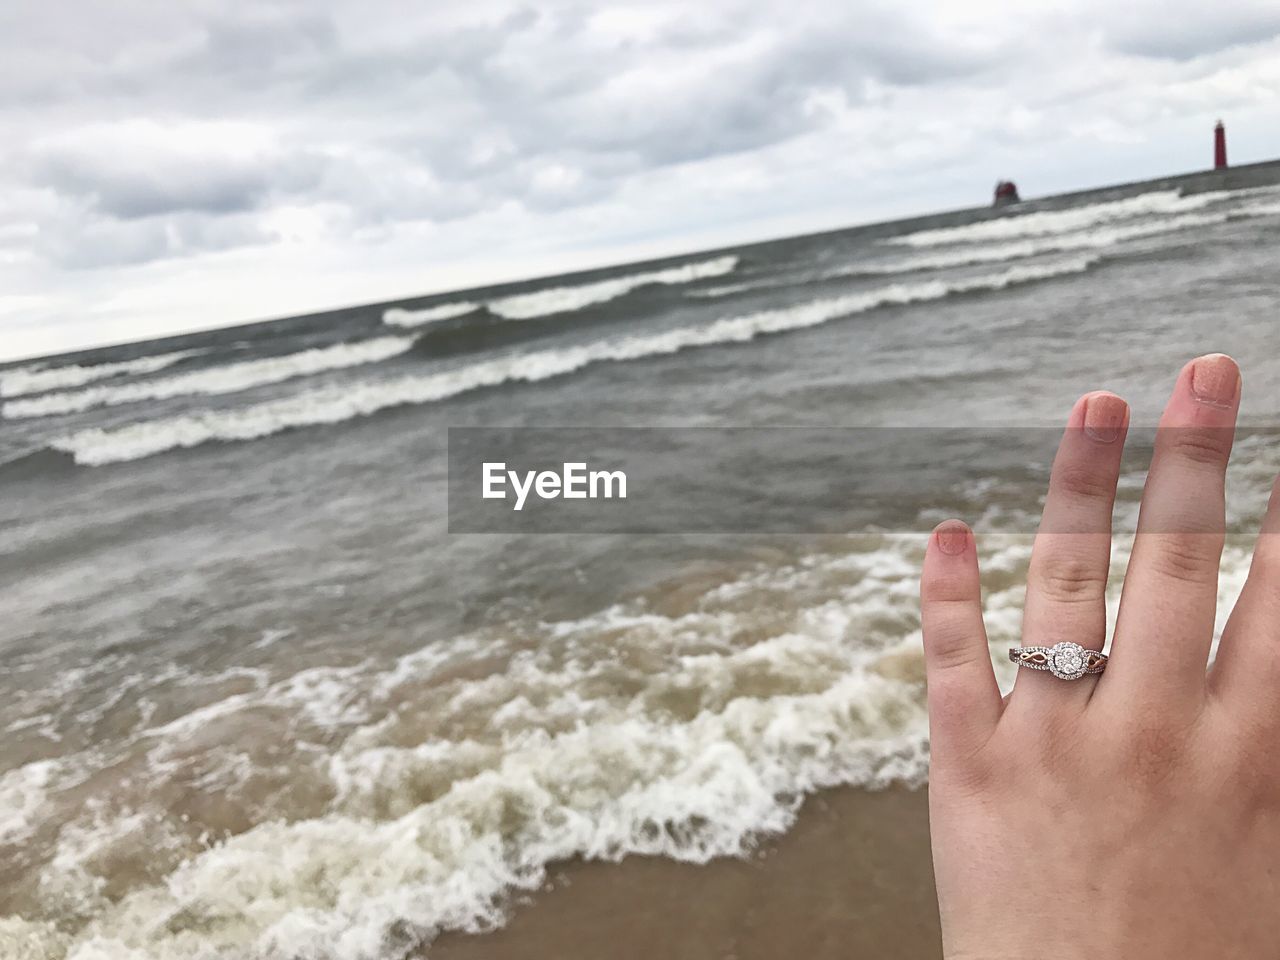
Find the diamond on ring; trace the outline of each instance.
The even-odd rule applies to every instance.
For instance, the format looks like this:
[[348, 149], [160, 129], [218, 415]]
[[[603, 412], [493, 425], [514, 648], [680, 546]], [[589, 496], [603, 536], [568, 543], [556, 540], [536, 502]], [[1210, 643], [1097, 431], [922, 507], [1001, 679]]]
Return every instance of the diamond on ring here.
[[1050, 671], [1055, 677], [1065, 680], [1076, 680], [1086, 674], [1097, 674], [1104, 671], [1108, 657], [1100, 652], [1088, 649], [1077, 643], [1064, 641], [1050, 647], [1032, 646], [1010, 648], [1009, 659], [1019, 666]]
[[1049, 663], [1051, 672], [1060, 679], [1076, 679], [1083, 675], [1085, 670], [1085, 660], [1084, 649], [1081, 645], [1071, 642], [1060, 642], [1051, 648]]

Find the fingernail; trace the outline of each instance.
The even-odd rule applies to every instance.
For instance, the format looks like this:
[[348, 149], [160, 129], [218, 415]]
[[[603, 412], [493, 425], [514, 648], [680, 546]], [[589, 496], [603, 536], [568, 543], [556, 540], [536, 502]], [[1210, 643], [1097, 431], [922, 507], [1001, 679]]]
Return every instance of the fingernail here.
[[950, 521], [938, 528], [935, 535], [940, 550], [946, 555], [959, 555], [966, 549], [969, 539], [969, 530], [966, 525], [958, 521]]
[[1240, 378], [1239, 370], [1234, 360], [1224, 354], [1211, 354], [1194, 360], [1191, 378], [1191, 389], [1196, 398], [1202, 402], [1223, 407], [1231, 407], [1237, 398]]
[[1098, 394], [1087, 398], [1084, 413], [1084, 426], [1086, 434], [1095, 441], [1102, 443], [1111, 443], [1118, 439], [1123, 428], [1128, 408], [1126, 403], [1118, 397], [1108, 394]]

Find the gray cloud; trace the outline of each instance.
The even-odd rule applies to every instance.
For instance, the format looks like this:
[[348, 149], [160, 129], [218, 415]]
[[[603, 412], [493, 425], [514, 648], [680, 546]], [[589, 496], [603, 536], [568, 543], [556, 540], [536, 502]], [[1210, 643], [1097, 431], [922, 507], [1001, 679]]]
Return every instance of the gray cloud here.
[[[77, 0], [53, 12], [0, 8], [0, 141], [14, 145], [0, 161], [0, 195], [8, 189], [43, 226], [35, 248], [55, 266], [99, 268], [270, 243], [297, 220], [337, 240], [402, 224], [452, 224], [515, 209], [536, 219], [609, 203], [661, 172], [683, 184], [698, 166], [768, 155], [878, 115], [907, 169], [939, 160], [929, 139], [943, 136], [961, 150], [979, 128], [1010, 149], [1045, 136], [1028, 101], [1054, 111], [1083, 96], [1097, 99], [1116, 87], [1111, 74], [1092, 82], [1088, 63], [1072, 74], [1073, 57], [1094, 55], [1093, 37], [1123, 55], [1180, 61], [1232, 48], [1280, 32], [1280, 9], [1246, 0], [1204, 11], [1184, 0], [1174, 12], [1103, 3], [1078, 15], [992, 12], [977, 30], [943, 17], [947, 3], [874, 1], [846, 7], [801, 0], [783, 6], [764, 0], [598, 4], [577, 0], [531, 4], [494, 0], [424, 5], [403, 0], [266, 0], [209, 5], [130, 0], [108, 5]], [[942, 106], [925, 137], [908, 116], [883, 112], [895, 100], [927, 114], [935, 104], [974, 105], [972, 115], [954, 122]], [[1017, 130], [1004, 119], [1015, 109], [1025, 114]]]
[[93, 269], [124, 266], [263, 244], [273, 239], [252, 218], [244, 216], [205, 217], [191, 211], [183, 211], [166, 216], [126, 220], [96, 219], [77, 222], [73, 231], [68, 225], [42, 233], [40, 244], [45, 253], [64, 266], [75, 269]]
[[271, 155], [260, 153], [238, 156], [218, 154], [211, 144], [202, 149], [184, 145], [182, 128], [141, 137], [134, 128], [127, 127], [38, 147], [28, 156], [33, 182], [48, 186], [61, 196], [81, 201], [96, 213], [126, 221], [171, 213], [202, 213], [216, 216], [246, 212], [263, 206], [269, 198], [304, 192], [320, 181], [320, 159], [304, 154]]

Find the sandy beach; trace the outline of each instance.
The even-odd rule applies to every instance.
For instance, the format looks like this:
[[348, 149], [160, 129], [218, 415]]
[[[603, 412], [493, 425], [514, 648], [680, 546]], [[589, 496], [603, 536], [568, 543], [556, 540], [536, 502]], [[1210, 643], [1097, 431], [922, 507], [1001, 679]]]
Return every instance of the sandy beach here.
[[446, 934], [422, 955], [435, 960], [511, 960], [529, 958], [640, 960], [644, 958], [744, 960], [803, 956], [815, 960], [930, 960], [941, 955], [928, 840], [926, 789], [871, 791], [849, 788], [825, 791], [808, 799], [793, 830], [764, 842], [752, 859], [721, 859], [699, 867], [654, 857], [630, 857], [618, 864], [572, 862], [552, 869], [549, 887], [516, 904], [506, 927], [485, 935]]

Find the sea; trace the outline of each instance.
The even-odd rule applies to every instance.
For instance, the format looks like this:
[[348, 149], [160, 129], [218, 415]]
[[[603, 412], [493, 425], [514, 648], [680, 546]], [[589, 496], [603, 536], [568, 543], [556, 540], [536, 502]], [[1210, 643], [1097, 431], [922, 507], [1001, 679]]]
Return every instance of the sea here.
[[[1147, 185], [829, 233], [0, 365], [0, 956], [28, 960], [397, 960], [426, 953], [443, 933], [500, 929], [561, 863], [649, 856], [696, 864], [746, 855], [793, 826], [804, 799], [832, 788], [920, 788], [929, 760], [917, 595], [918, 569], [939, 499], [908, 485], [891, 525], [793, 532], [450, 532], [448, 429], [463, 427], [663, 427], [1057, 429], [1079, 393], [1104, 387], [1127, 397], [1137, 422], [1154, 422], [1182, 363], [1206, 351], [1230, 352], [1243, 366], [1245, 423], [1280, 423], [1280, 188], [1262, 175], [1221, 184]], [[993, 659], [1015, 641], [1044, 470], [974, 482], [971, 462], [958, 512], [978, 528]], [[1250, 542], [1280, 460], [1276, 444], [1242, 442], [1235, 453], [1220, 622], [1247, 572]], [[1140, 466], [1121, 480], [1121, 509], [1132, 509], [1143, 481]], [[1116, 589], [1127, 550], [1116, 544]]]

